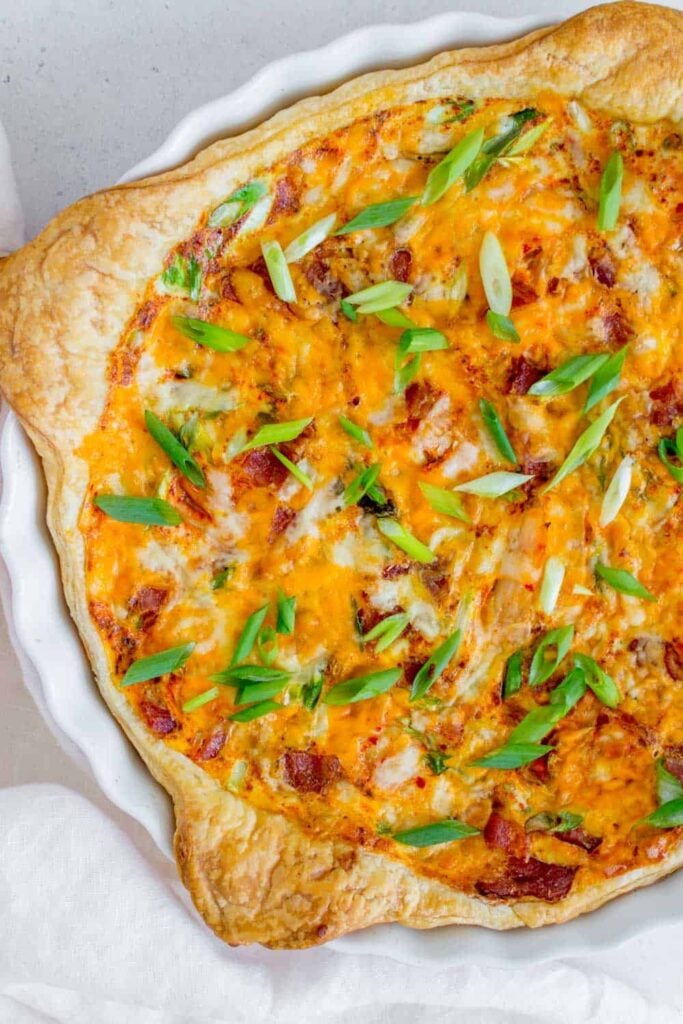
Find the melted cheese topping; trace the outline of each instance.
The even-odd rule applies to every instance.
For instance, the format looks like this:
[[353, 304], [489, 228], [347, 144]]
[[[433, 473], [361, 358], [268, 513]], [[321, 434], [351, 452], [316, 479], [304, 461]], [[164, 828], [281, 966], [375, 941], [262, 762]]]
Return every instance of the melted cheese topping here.
[[[596, 216], [600, 172], [613, 145], [609, 120], [547, 95], [536, 104], [552, 124], [527, 155], [498, 161], [470, 193], [458, 182], [432, 207], [414, 206], [393, 226], [328, 238], [290, 268], [298, 300], [287, 305], [275, 296], [260, 258], [260, 242], [277, 239], [284, 248], [309, 225], [333, 212], [341, 225], [371, 203], [422, 193], [429, 169], [466, 133], [481, 125], [491, 135], [516, 108], [495, 99], [478, 107], [465, 122], [430, 123], [430, 102], [383, 112], [305, 147], [262, 174], [267, 195], [229, 228], [210, 228], [206, 216], [168, 262], [194, 259], [203, 273], [199, 295], [155, 281], [113, 359], [110, 395], [100, 427], [81, 452], [91, 465], [91, 492], [82, 513], [90, 604], [119, 680], [132, 660], [191, 640], [197, 646], [183, 670], [125, 690], [153, 732], [256, 805], [286, 814], [310, 830], [381, 850], [466, 891], [503, 870], [506, 854], [488, 835], [419, 850], [395, 843], [388, 834], [452, 816], [483, 830], [493, 808], [521, 834], [525, 852], [548, 862], [580, 867], [574, 886], [584, 886], [663, 856], [680, 835], [632, 825], [655, 807], [654, 758], [683, 743], [680, 635], [683, 558], [679, 488], [656, 456], [657, 439], [671, 432], [666, 393], [679, 382], [683, 357], [682, 148], [670, 125], [638, 126], [624, 140], [625, 179], [619, 222], [614, 232], [597, 233]], [[472, 767], [473, 760], [502, 745], [525, 713], [546, 701], [550, 684], [500, 699], [505, 660], [519, 647], [527, 658], [545, 631], [573, 623], [573, 649], [592, 655], [619, 686], [623, 701], [610, 711], [589, 691], [552, 732], [550, 758], [513, 771]], [[271, 626], [278, 587], [297, 600], [295, 631], [280, 638], [275, 665], [291, 672], [277, 711], [248, 723], [232, 722], [236, 690], [222, 685], [218, 698], [187, 714], [181, 705], [211, 687], [210, 676], [226, 667], [248, 615], [269, 601]], [[558, 467], [588, 422], [582, 415], [586, 384], [548, 403], [525, 394], [531, 380], [578, 354], [615, 351], [628, 342], [630, 350], [614, 397], [625, 398], [596, 454], [546, 495], [537, 484]], [[396, 276], [414, 286], [405, 311], [416, 324], [444, 332], [449, 348], [423, 354], [419, 375], [404, 393], [394, 393], [394, 357], [400, 332], [368, 314], [351, 323], [340, 311], [340, 297]], [[481, 396], [495, 404], [531, 485], [503, 499], [463, 498], [471, 525], [447, 518], [430, 508], [418, 486], [421, 481], [447, 487], [510, 466], [501, 459], [477, 411]], [[343, 490], [363, 466], [381, 463], [380, 483], [405, 527], [436, 552], [431, 566], [412, 561], [380, 534], [373, 513], [344, 503]], [[477, 256], [485, 230], [498, 235], [512, 276], [518, 345], [496, 339], [488, 329]], [[147, 527], [116, 522], [92, 506], [93, 496], [110, 491], [135, 495], [163, 494], [185, 517], [179, 527]], [[321, 675], [324, 693], [343, 679], [399, 665], [403, 677], [388, 692], [347, 706], [304, 706], [302, 688]], [[314, 481], [309, 491], [267, 456], [237, 454], [262, 423], [314, 417], [312, 426], [282, 450]], [[152, 409], [189, 444], [208, 481], [203, 491], [190, 486], [144, 429], [143, 410]], [[540, 811], [580, 813], [585, 831], [603, 841], [591, 854], [548, 833], [523, 834], [524, 821]], [[253, 339], [238, 353], [219, 353], [190, 341], [172, 326], [173, 314], [201, 317]], [[409, 702], [409, 679], [454, 628], [459, 614], [464, 627], [461, 648], [422, 702]], [[615, 520], [601, 529], [600, 514], [605, 485], [626, 453], [634, 459], [632, 488]], [[650, 604], [596, 583], [593, 572], [597, 560], [628, 569], [659, 598]], [[410, 619], [406, 632], [383, 652], [361, 642], [358, 630], [402, 610]], [[551, 616], [538, 607], [543, 568], [552, 555], [567, 569]], [[285, 763], [288, 750], [324, 756], [305, 783]], [[340, 428], [340, 413], [370, 431], [375, 449], [362, 447]], [[550, 682], [556, 684], [572, 664], [568, 658]]]

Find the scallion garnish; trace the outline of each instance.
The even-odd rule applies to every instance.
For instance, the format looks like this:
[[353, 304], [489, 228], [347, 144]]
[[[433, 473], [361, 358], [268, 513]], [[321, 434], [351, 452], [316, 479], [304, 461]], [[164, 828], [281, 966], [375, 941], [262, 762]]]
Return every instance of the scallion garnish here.
[[653, 602], [657, 601], [657, 597], [653, 594], [635, 577], [625, 569], [613, 568], [607, 566], [597, 561], [595, 568], [595, 575], [614, 589], [627, 595], [641, 598]]
[[508, 341], [517, 344], [520, 340], [520, 336], [513, 322], [510, 317], [499, 314], [489, 309], [486, 314], [486, 321], [494, 337], [504, 341]]
[[509, 743], [472, 762], [472, 766], [507, 770], [516, 769], [526, 765], [544, 756], [553, 750], [554, 746], [532, 743]]
[[509, 315], [512, 302], [512, 288], [510, 276], [502, 247], [496, 235], [490, 231], [486, 231], [483, 237], [479, 255], [479, 265], [482, 282], [490, 310], [499, 315], [505, 317]]
[[455, 819], [447, 819], [418, 827], [394, 833], [392, 837], [395, 841], [411, 847], [420, 848], [441, 844], [463, 839], [480, 834], [480, 830]]
[[238, 706], [257, 703], [274, 698], [280, 693], [288, 680], [288, 675], [283, 678], [274, 679], [251, 683], [247, 683], [240, 687], [234, 703]]
[[253, 181], [238, 189], [212, 211], [208, 219], [208, 227], [221, 227], [228, 226], [255, 206], [258, 200], [262, 198], [267, 192], [267, 185], [260, 181]]
[[175, 526], [183, 522], [182, 517], [175, 507], [161, 498], [105, 494], [101, 494], [93, 499], [93, 504], [111, 518], [121, 522], [148, 525]]
[[421, 491], [430, 506], [439, 513], [459, 520], [466, 523], [471, 523], [471, 519], [467, 515], [462, 505], [460, 497], [452, 491], [420, 480], [418, 484]]
[[433, 653], [430, 657], [420, 668], [413, 681], [410, 697], [411, 702], [422, 699], [446, 668], [457, 652], [461, 642], [463, 632], [457, 628]]
[[398, 350], [402, 356], [412, 353], [418, 353], [448, 349], [448, 342], [443, 333], [435, 329], [415, 327], [407, 329], [403, 332], [399, 340]]
[[518, 465], [518, 460], [511, 443], [508, 437], [498, 414], [494, 406], [488, 401], [482, 398], [479, 402], [479, 409], [483, 420], [488, 429], [500, 455], [514, 465]]
[[359, 318], [355, 307], [344, 299], [340, 300], [340, 309], [345, 318], [352, 322], [357, 322]]
[[265, 684], [278, 684], [282, 686], [290, 677], [290, 673], [285, 670], [262, 664], [243, 664], [231, 666], [222, 672], [213, 675], [211, 679], [224, 685], [231, 685], [241, 689], [248, 685]]
[[337, 216], [333, 213], [316, 222], [294, 239], [284, 250], [284, 256], [287, 263], [293, 263], [301, 259], [325, 240], [331, 232]]
[[564, 716], [565, 712], [562, 706], [558, 704], [548, 704], [533, 709], [522, 719], [509, 736], [506, 746], [527, 743], [537, 743], [545, 737]]
[[270, 713], [282, 710], [283, 706], [279, 703], [272, 700], [263, 700], [263, 701], [241, 709], [229, 716], [229, 720], [241, 723], [249, 722]]
[[269, 611], [270, 605], [267, 603], [249, 616], [237, 641], [230, 663], [230, 669], [246, 659], [250, 655], [259, 632]]
[[415, 560], [425, 564], [430, 563], [435, 560], [436, 556], [430, 549], [410, 533], [396, 520], [392, 518], [378, 518], [377, 527], [382, 534], [389, 540]]
[[262, 254], [276, 295], [284, 302], [292, 303], [297, 301], [296, 293], [286, 258], [279, 242], [275, 241], [268, 241], [261, 244]]
[[587, 689], [587, 681], [584, 671], [579, 667], [575, 665], [560, 684], [551, 691], [549, 698], [549, 702], [554, 705], [560, 705], [563, 710], [563, 715], [567, 714], [585, 694]]
[[604, 354], [575, 355], [532, 385], [527, 393], [534, 396], [546, 399], [554, 398], [565, 394], [577, 387], [595, 373], [607, 361], [608, 356]]
[[[529, 685], [534, 687], [546, 682], [559, 666], [570, 649], [574, 634], [574, 625], [568, 625], [553, 630], [546, 633], [534, 652], [529, 670]], [[555, 649], [554, 657], [549, 658], [547, 654]]]
[[185, 664], [194, 648], [195, 644], [191, 642], [161, 651], [133, 662], [126, 672], [121, 681], [121, 686], [127, 686], [154, 679], [178, 670]]
[[202, 470], [187, 450], [178, 440], [175, 436], [153, 412], [146, 410], [144, 414], [145, 423], [148, 431], [157, 443], [164, 451], [170, 459], [195, 487], [204, 488], [206, 483]]
[[532, 146], [538, 141], [548, 128], [552, 122], [552, 118], [548, 118], [534, 126], [515, 140], [505, 153], [505, 158], [514, 157], [518, 157], [527, 153]]
[[271, 667], [278, 656], [279, 650], [278, 636], [275, 629], [268, 625], [264, 625], [258, 633], [256, 642], [259, 656], [264, 667]]
[[510, 115], [511, 126], [505, 131], [486, 140], [481, 147], [481, 152], [467, 170], [465, 174], [465, 183], [466, 191], [471, 191], [483, 178], [497, 159], [506, 153], [521, 133], [523, 126], [529, 121], [538, 116], [538, 111], [532, 108], [526, 108]]
[[381, 653], [397, 640], [407, 627], [409, 623], [409, 616], [404, 613], [396, 613], [381, 620], [367, 633], [362, 638], [365, 643], [374, 642], [376, 653]]
[[368, 431], [341, 414], [338, 417], [340, 425], [349, 436], [370, 449], [375, 447]]
[[595, 405], [615, 389], [619, 381], [623, 366], [628, 350], [627, 344], [622, 349], [606, 358], [592, 378], [583, 412], [587, 413]]
[[583, 672], [586, 683], [602, 703], [611, 708], [615, 708], [620, 702], [621, 696], [618, 688], [612, 677], [608, 675], [592, 657], [576, 652], [573, 657], [575, 666]]
[[330, 689], [322, 700], [326, 704], [336, 706], [342, 706], [368, 699], [388, 691], [398, 680], [403, 675], [400, 668], [384, 670], [353, 678], [337, 684]]
[[278, 423], [267, 424], [260, 428], [254, 436], [242, 447], [241, 452], [264, 446], [269, 446], [290, 441], [299, 436], [312, 421], [313, 417]]
[[656, 763], [656, 783], [657, 797], [660, 805], [667, 803], [672, 800], [683, 798], [683, 783], [675, 776], [667, 770], [663, 759], [659, 758]]
[[397, 347], [395, 362], [395, 368], [393, 385], [393, 389], [396, 394], [402, 394], [408, 385], [418, 373], [421, 365], [422, 353], [417, 353], [410, 359], [404, 363], [399, 349]]
[[375, 464], [366, 468], [356, 475], [346, 488], [343, 495], [344, 504], [347, 505], [357, 504], [363, 496], [371, 491], [379, 476], [381, 469], [380, 464]]
[[303, 706], [309, 711], [313, 711], [317, 705], [321, 695], [323, 682], [322, 676], [318, 676], [302, 686], [301, 693], [301, 701]]
[[616, 518], [631, 488], [633, 460], [630, 456], [625, 456], [620, 463], [609, 484], [603, 498], [600, 517], [600, 525], [604, 528]]
[[533, 475], [503, 471], [496, 471], [455, 486], [454, 491], [467, 493], [487, 498], [496, 498], [504, 495], [532, 479]]
[[461, 139], [445, 158], [430, 171], [421, 200], [423, 206], [431, 205], [443, 196], [459, 177], [463, 175], [476, 159], [482, 146], [484, 135], [484, 128], [478, 128], [471, 132]]
[[683, 826], [683, 798], [677, 798], [661, 805], [659, 808], [642, 820], [642, 822], [658, 828], [673, 828]]
[[181, 710], [185, 713], [189, 713], [213, 701], [219, 696], [220, 692], [219, 687], [215, 686], [182, 703]]
[[197, 318], [176, 315], [171, 317], [172, 324], [181, 334], [195, 342], [219, 352], [237, 352], [245, 346], [253, 339], [223, 327]]
[[290, 635], [294, 632], [296, 608], [296, 596], [288, 596], [280, 589], [278, 589], [277, 602], [277, 613], [276, 632], [282, 635]]
[[504, 701], [512, 696], [520, 690], [522, 685], [522, 666], [523, 654], [522, 650], [517, 650], [511, 655], [506, 664], [502, 694]]
[[161, 281], [167, 289], [186, 292], [193, 301], [198, 301], [201, 291], [202, 275], [201, 266], [193, 256], [188, 260], [176, 252], [173, 261], [161, 275]]
[[580, 826], [583, 821], [582, 815], [567, 811], [562, 811], [558, 813], [540, 812], [530, 817], [525, 823], [525, 832], [529, 833], [538, 832], [547, 832], [553, 834], [564, 833]]
[[601, 177], [598, 218], [598, 230], [603, 231], [613, 230], [616, 226], [618, 219], [621, 200], [621, 196], [624, 166], [622, 154], [618, 151], [614, 151], [608, 159]]
[[580, 436], [555, 475], [542, 491], [545, 493], [557, 486], [567, 476], [586, 462], [597, 450], [623, 398], [620, 398], [607, 408]]
[[408, 329], [418, 326], [397, 308], [388, 308], [388, 309], [376, 311], [374, 315], [382, 322], [387, 325], [392, 327]]
[[298, 481], [309, 490], [313, 490], [313, 482], [308, 474], [296, 464], [289, 459], [274, 446], [270, 446], [270, 451], [292, 475]]
[[547, 615], [551, 615], [555, 608], [557, 603], [564, 578], [566, 569], [563, 561], [558, 556], [552, 556], [546, 559], [539, 597], [539, 604], [542, 611]]
[[[673, 438], [661, 438], [658, 443], [657, 450], [660, 459], [670, 474], [679, 484], [683, 484], [683, 427], [679, 427]], [[673, 457], [680, 464], [678, 465], [672, 461]]]
[[405, 301], [412, 291], [412, 285], [394, 280], [387, 280], [371, 286], [346, 297], [345, 301], [349, 304], [358, 308], [358, 312], [362, 314], [376, 313], [391, 309]]
[[389, 226], [401, 218], [415, 203], [418, 197], [407, 197], [374, 204], [368, 206], [350, 221], [335, 232], [337, 236], [344, 235], [355, 231], [379, 228]]

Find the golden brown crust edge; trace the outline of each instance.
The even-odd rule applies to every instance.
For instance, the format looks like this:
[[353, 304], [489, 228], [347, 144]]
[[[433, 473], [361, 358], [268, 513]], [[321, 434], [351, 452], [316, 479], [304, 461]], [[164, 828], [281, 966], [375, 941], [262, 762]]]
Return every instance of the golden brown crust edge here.
[[202, 916], [220, 937], [231, 943], [260, 942], [274, 947], [301, 948], [377, 922], [398, 921], [419, 929], [450, 923], [478, 924], [499, 929], [564, 921], [595, 908], [622, 892], [650, 883], [681, 866], [683, 853], [569, 896], [556, 905], [532, 901], [496, 904], [464, 895], [413, 873], [400, 863], [338, 843], [311, 838], [281, 816], [258, 811], [223, 789], [200, 769], [149, 735], [111, 680], [105, 651], [86, 608], [83, 542], [76, 523], [87, 484], [87, 467], [73, 453], [101, 415], [107, 389], [107, 360], [148, 284], [173, 246], [192, 232], [199, 211], [215, 204], [241, 182], [310, 139], [384, 106], [443, 94], [496, 95], [527, 98], [547, 88], [582, 99], [585, 104], [639, 121], [683, 120], [683, 14], [663, 8], [630, 2], [593, 8], [562, 25], [498, 46], [445, 53], [416, 68], [365, 75], [324, 97], [305, 100], [244, 135], [216, 143], [186, 165], [160, 176], [88, 197], [61, 213], [36, 240], [0, 264], [0, 383], [27, 428], [43, 460], [49, 489], [48, 521], [59, 554], [67, 600], [86, 647], [105, 700], [154, 775], [173, 797], [177, 817], [176, 852], [180, 872]]

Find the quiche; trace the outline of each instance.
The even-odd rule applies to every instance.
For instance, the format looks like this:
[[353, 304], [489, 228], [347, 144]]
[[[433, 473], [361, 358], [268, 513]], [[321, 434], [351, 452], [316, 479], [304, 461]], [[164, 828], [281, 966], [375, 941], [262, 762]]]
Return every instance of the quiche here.
[[0, 367], [2, 387], [42, 456], [49, 491], [48, 522], [60, 557], [65, 593], [105, 701], [175, 806], [178, 869], [206, 923], [227, 942], [302, 948], [378, 922], [421, 928], [464, 922], [500, 929], [565, 921], [677, 869], [683, 861], [683, 337], [683, 16], [660, 7], [617, 2], [505, 45], [442, 54], [415, 68], [366, 75], [321, 98], [307, 99], [242, 136], [217, 142], [177, 170], [84, 198], [0, 268]]

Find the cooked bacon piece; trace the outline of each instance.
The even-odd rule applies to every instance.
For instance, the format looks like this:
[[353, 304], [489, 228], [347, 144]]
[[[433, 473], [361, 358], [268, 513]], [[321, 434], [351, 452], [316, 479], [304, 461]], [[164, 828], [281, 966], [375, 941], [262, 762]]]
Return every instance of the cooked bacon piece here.
[[287, 476], [288, 471], [268, 448], [256, 448], [247, 452], [244, 456], [237, 460], [239, 467], [246, 477], [249, 486], [255, 487], [264, 486], [281, 486]]
[[203, 507], [199, 500], [199, 492], [182, 474], [175, 474], [169, 489], [169, 495], [178, 503], [183, 506], [184, 511], [189, 513], [192, 518], [205, 522], [211, 522], [213, 518], [212, 514]]
[[141, 629], [146, 631], [152, 628], [158, 619], [160, 612], [168, 597], [168, 589], [144, 585], [132, 595], [128, 602], [128, 610], [139, 617]]
[[531, 273], [534, 273], [540, 269], [543, 250], [541, 244], [535, 239], [533, 244], [528, 242], [523, 244], [523, 252], [522, 257], [524, 264]]
[[444, 593], [448, 590], [450, 582], [450, 576], [445, 569], [443, 562], [440, 565], [438, 561], [432, 564], [420, 567], [420, 576], [430, 594], [436, 598], [442, 597]]
[[215, 758], [221, 751], [225, 743], [227, 735], [226, 729], [223, 723], [219, 723], [212, 731], [209, 736], [202, 741], [194, 753], [194, 759], [200, 761], [206, 761]]
[[217, 258], [223, 246], [224, 239], [222, 229], [212, 229], [207, 227], [199, 230], [185, 243], [180, 248], [180, 253], [187, 259], [194, 259], [200, 266], [204, 273], [212, 273], [218, 270], [218, 263]]
[[328, 264], [322, 257], [314, 255], [305, 265], [304, 273], [309, 283], [319, 294], [328, 299], [339, 299], [345, 294], [345, 288], [341, 281], [333, 275]]
[[650, 391], [649, 395], [653, 405], [650, 415], [650, 419], [653, 424], [660, 427], [670, 426], [677, 417], [683, 415], [683, 382], [671, 380], [665, 384]]
[[387, 579], [393, 579], [408, 574], [411, 570], [411, 564], [409, 563], [396, 563], [385, 566], [382, 570], [382, 578]]
[[616, 277], [617, 267], [611, 252], [606, 246], [592, 249], [589, 254], [588, 259], [594, 278], [601, 284], [608, 288], [612, 288], [616, 281]]
[[160, 303], [160, 299], [153, 299], [144, 303], [139, 309], [136, 318], [134, 322], [134, 326], [143, 329], [149, 326], [156, 316]]
[[666, 748], [664, 752], [664, 767], [681, 782], [683, 783], [683, 744]]
[[134, 347], [126, 346], [113, 354], [110, 366], [110, 374], [112, 383], [124, 386], [129, 386], [133, 381], [142, 350], [139, 346]]
[[263, 256], [259, 256], [253, 263], [249, 265], [248, 269], [253, 273], [259, 276], [262, 280], [267, 290], [273, 294], [275, 294], [270, 275]]
[[505, 389], [505, 393], [526, 394], [531, 386], [545, 374], [545, 370], [531, 363], [523, 356], [513, 357], [510, 363]]
[[492, 811], [484, 829], [483, 836], [487, 846], [503, 850], [507, 853], [523, 857], [526, 852], [528, 841], [522, 829], [515, 823], [505, 818], [496, 811]]
[[529, 282], [522, 275], [514, 274], [511, 279], [513, 296], [512, 299], [512, 308], [518, 308], [537, 301], [538, 296], [535, 290]]
[[428, 414], [443, 393], [433, 387], [429, 380], [411, 381], [404, 394], [408, 415], [407, 425], [411, 431], [415, 431], [420, 425], [422, 421]]
[[270, 542], [274, 541], [281, 533], [283, 533], [294, 520], [297, 514], [296, 510], [287, 505], [279, 504], [276, 508], [271, 524], [268, 538]]
[[579, 847], [589, 853], [592, 853], [599, 848], [602, 842], [602, 838], [597, 836], [592, 835], [580, 827], [577, 827], [566, 831], [553, 833], [553, 837], [569, 844]]
[[569, 893], [578, 867], [552, 864], [533, 858], [522, 859], [514, 857], [510, 857], [504, 874], [497, 879], [477, 882], [475, 889], [480, 895], [501, 899], [516, 899], [530, 897], [551, 902], [555, 902], [565, 897]]
[[324, 755], [302, 750], [295, 750], [289, 749], [282, 755], [281, 764], [283, 775], [287, 783], [301, 792], [315, 792], [320, 793], [331, 783], [343, 777], [342, 765], [336, 755]]
[[667, 670], [672, 679], [676, 681], [683, 681], [683, 641], [677, 640], [666, 642], [664, 648], [664, 662]]
[[277, 214], [282, 213], [297, 213], [300, 207], [300, 202], [296, 185], [290, 177], [286, 176], [278, 180], [275, 186], [275, 195], [272, 209], [269, 218], [269, 222], [272, 222]]
[[99, 629], [104, 632], [115, 654], [115, 668], [117, 673], [124, 673], [132, 662], [139, 642], [132, 633], [118, 623], [108, 605], [103, 602], [94, 600], [90, 602], [90, 613]]
[[643, 636], [634, 638], [629, 644], [628, 650], [634, 653], [637, 666], [641, 668], [648, 666], [654, 666], [661, 664], [662, 652], [662, 643], [660, 639], [656, 637]]
[[156, 735], [166, 735], [178, 729], [179, 724], [167, 708], [149, 701], [142, 700], [140, 704], [140, 710], [143, 715], [148, 726]]
[[406, 247], [395, 250], [390, 259], [390, 274], [392, 278], [401, 282], [407, 282], [410, 273], [412, 262], [412, 253], [410, 249]]
[[602, 314], [602, 321], [606, 340], [609, 345], [616, 347], [621, 347], [633, 337], [633, 329], [619, 307]]
[[546, 460], [526, 458], [522, 462], [521, 470], [524, 474], [533, 476], [535, 479], [526, 483], [524, 488], [546, 482], [550, 479], [555, 470], [554, 464]]
[[240, 302], [239, 298], [232, 283], [232, 276], [233, 272], [231, 268], [221, 277], [219, 286], [221, 295], [224, 299], [238, 303]]
[[528, 770], [537, 777], [540, 782], [544, 783], [548, 781], [550, 777], [550, 771], [549, 764], [550, 752], [538, 759], [528, 765]]

